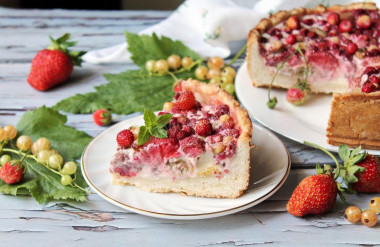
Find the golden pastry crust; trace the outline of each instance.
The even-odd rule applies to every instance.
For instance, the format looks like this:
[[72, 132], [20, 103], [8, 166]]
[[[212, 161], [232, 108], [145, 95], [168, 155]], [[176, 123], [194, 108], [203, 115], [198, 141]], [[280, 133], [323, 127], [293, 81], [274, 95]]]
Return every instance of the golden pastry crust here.
[[[337, 5], [329, 7], [326, 7], [322, 5], [317, 6], [315, 9], [299, 8], [288, 11], [280, 11], [272, 15], [268, 18], [264, 18], [258, 23], [256, 27], [251, 30], [248, 36], [247, 45], [247, 57], [246, 59], [248, 68], [252, 66], [251, 62], [253, 53], [251, 47], [254, 45], [255, 49], [259, 49], [259, 47], [260, 39], [263, 33], [280, 23], [285, 21], [291, 16], [300, 16], [314, 14], [322, 14], [328, 12], [340, 12], [350, 10], [361, 9], [376, 10], [377, 8], [375, 3], [365, 2], [360, 3], [355, 3], [348, 5]], [[269, 81], [267, 85], [263, 85], [255, 80], [255, 76], [250, 73], [250, 69], [248, 69], [250, 76], [253, 86], [269, 86]], [[375, 59], [380, 59], [380, 57], [375, 57]], [[275, 84], [274, 87], [278, 87]]]
[[328, 144], [337, 145], [345, 144], [351, 147], [355, 147], [360, 145], [364, 148], [375, 149], [380, 149], [380, 91], [371, 93], [353, 92], [341, 94], [337, 93], [333, 95], [333, 97], [329, 121], [327, 129]]

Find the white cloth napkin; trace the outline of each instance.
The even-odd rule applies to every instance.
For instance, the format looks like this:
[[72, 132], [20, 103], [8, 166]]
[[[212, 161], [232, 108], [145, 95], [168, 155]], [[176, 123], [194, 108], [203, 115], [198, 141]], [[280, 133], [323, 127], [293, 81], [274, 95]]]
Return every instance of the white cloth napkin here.
[[[250, 30], [257, 24], [259, 20], [279, 10], [289, 10], [298, 7], [314, 7], [320, 4], [328, 5], [339, 4], [347, 4], [355, 1], [345, 0], [250, 0], [187, 0], [165, 20], [140, 32], [139, 34], [150, 34], [154, 33], [169, 37], [174, 40], [179, 40], [199, 54], [201, 56], [219, 56], [226, 59], [231, 53], [231, 44], [235, 41], [245, 41]], [[129, 51], [127, 49], [127, 43], [123, 43], [111, 47], [90, 51], [83, 56], [84, 61], [90, 63], [122, 63], [131, 62]], [[377, 5], [379, 6], [380, 0], [376, 0]]]

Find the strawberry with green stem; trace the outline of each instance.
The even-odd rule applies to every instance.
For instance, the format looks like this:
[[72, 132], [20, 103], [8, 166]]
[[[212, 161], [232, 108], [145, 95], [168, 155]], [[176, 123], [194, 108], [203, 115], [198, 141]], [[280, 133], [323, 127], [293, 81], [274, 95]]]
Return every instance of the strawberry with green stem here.
[[28, 76], [27, 80], [30, 85], [37, 90], [41, 91], [45, 91], [53, 87], [66, 81], [72, 73], [74, 65], [81, 66], [82, 59], [80, 58], [86, 53], [83, 51], [73, 51], [68, 49], [77, 43], [73, 41], [69, 41], [70, 35], [71, 34], [67, 33], [55, 40], [51, 37], [49, 37], [52, 43], [47, 49], [44, 49], [38, 52], [32, 61], [31, 70]]
[[306, 97], [310, 89], [309, 85], [307, 81], [309, 74], [309, 66], [306, 58], [303, 52], [299, 46], [297, 46], [293, 52], [278, 66], [274, 75], [270, 83], [268, 90], [268, 100], [267, 105], [270, 109], [274, 109], [278, 101], [276, 97], [270, 97], [270, 93], [275, 79], [280, 71], [293, 55], [294, 55], [298, 52], [301, 56], [303, 59], [305, 63], [305, 76], [303, 80], [302, 80], [298, 78], [298, 82], [287, 91], [286, 97], [289, 102], [294, 104], [297, 105], [303, 104]]

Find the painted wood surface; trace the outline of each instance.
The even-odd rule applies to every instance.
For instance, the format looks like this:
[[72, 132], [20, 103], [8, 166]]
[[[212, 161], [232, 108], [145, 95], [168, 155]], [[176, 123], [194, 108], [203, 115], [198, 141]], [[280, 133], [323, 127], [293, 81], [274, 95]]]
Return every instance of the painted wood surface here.
[[[112, 205], [95, 194], [90, 195], [88, 203], [82, 203], [58, 201], [39, 206], [32, 198], [0, 195], [0, 246], [45, 246], [53, 244], [60, 246], [113, 246], [117, 245], [150, 246], [238, 246], [261, 245], [303, 246], [338, 245], [380, 245], [380, 234], [379, 227], [367, 228], [359, 224], [351, 224], [344, 220], [343, 215], [346, 206], [339, 200], [332, 212], [327, 215], [303, 218], [296, 218], [286, 212], [286, 203], [296, 185], [306, 176], [314, 173], [315, 163], [331, 163], [331, 159], [321, 152], [297, 143], [279, 135], [289, 151], [292, 161], [292, 169], [289, 177], [283, 187], [267, 200], [256, 206], [236, 214], [212, 219], [189, 221], [178, 221], [152, 218], [132, 213]], [[51, 106], [60, 100], [76, 94], [93, 91], [95, 86], [107, 83], [102, 73], [116, 73], [137, 67], [133, 64], [99, 65], [84, 64], [82, 68], [76, 69], [70, 80], [65, 84], [47, 92], [37, 92], [28, 85], [26, 80], [30, 67], [30, 62], [36, 52], [48, 43], [47, 35], [57, 36], [69, 31], [79, 43], [78, 48], [86, 50], [101, 48], [124, 42], [124, 29], [135, 33], [161, 21], [169, 15], [169, 11], [78, 11], [56, 10], [17, 10], [0, 8], [0, 126], [16, 123], [25, 111], [44, 105]], [[68, 124], [91, 135], [95, 136], [106, 128], [94, 125], [90, 114], [78, 115], [68, 114]], [[351, 203], [366, 208], [371, 195], [355, 195], [347, 197]], [[132, 116], [124, 116], [117, 121], [121, 121]]]

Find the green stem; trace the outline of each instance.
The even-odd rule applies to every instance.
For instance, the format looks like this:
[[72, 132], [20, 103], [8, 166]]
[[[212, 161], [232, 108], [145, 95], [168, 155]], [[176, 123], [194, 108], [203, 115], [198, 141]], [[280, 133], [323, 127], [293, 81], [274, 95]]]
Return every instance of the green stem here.
[[304, 80], [306, 83], [309, 75], [309, 65], [305, 56], [303, 52], [302, 53], [302, 49], [298, 46], [297, 45], [296, 49], [301, 55], [305, 63], [305, 78]]
[[247, 48], [247, 44], [245, 44], [241, 49], [232, 59], [227, 65], [228, 66], [230, 66], [235, 63], [238, 58], [245, 52]]
[[336, 165], [337, 168], [336, 173], [334, 177], [334, 180], [337, 180], [339, 176], [340, 170], [340, 165], [338, 161], [334, 155], [333, 155], [328, 151], [322, 147], [316, 144], [306, 141], [303, 142], [308, 145], [319, 149], [324, 152], [328, 155], [335, 161]]

